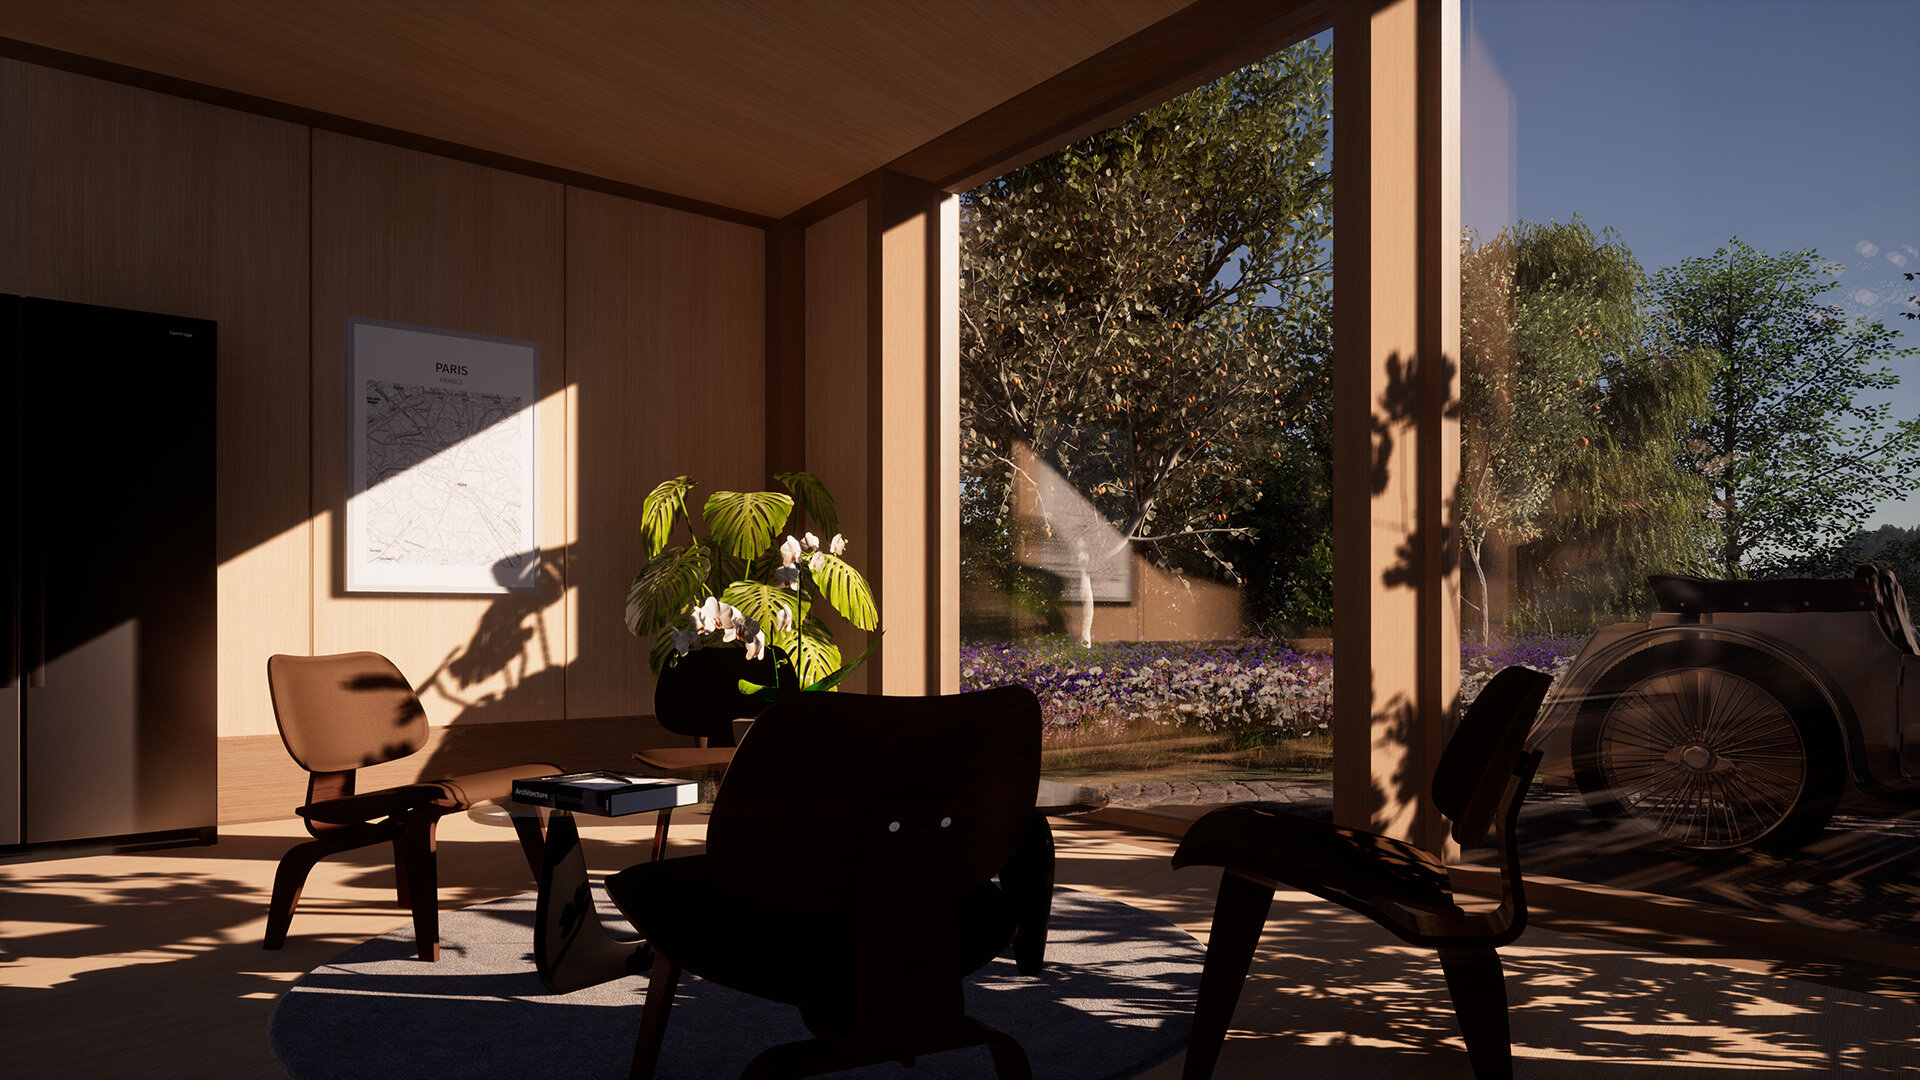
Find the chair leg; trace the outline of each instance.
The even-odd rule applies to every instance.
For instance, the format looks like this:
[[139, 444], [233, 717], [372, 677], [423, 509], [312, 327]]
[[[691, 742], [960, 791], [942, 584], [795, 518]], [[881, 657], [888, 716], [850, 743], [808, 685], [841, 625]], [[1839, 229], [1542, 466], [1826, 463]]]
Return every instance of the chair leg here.
[[1228, 871], [1223, 873], [1209, 940], [1182, 1080], [1206, 1080], [1212, 1076], [1257, 944], [1268, 918], [1273, 889]]
[[632, 1080], [651, 1080], [655, 1070], [681, 967], [656, 948], [641, 1021], [636, 1039], [630, 1076]]
[[416, 813], [408, 819], [396, 844], [403, 852], [396, 874], [405, 881], [414, 923], [419, 960], [436, 962], [439, 958], [436, 846], [437, 814]]
[[967, 1017], [967, 1027], [969, 1034], [988, 1048], [995, 1070], [997, 1080], [1033, 1080], [1030, 1062], [1023, 1048], [1016, 1039], [971, 1017]]
[[652, 849], [652, 861], [658, 861], [664, 857], [668, 832], [672, 815], [673, 807], [666, 807], [656, 812], [656, 826]]
[[1512, 1076], [1511, 1040], [1502, 965], [1496, 950], [1489, 948], [1475, 949], [1440, 949], [1439, 954], [1458, 1021], [1476, 1080], [1509, 1080]]
[[263, 948], [275, 951], [283, 947], [290, 928], [291, 917], [298, 902], [306, 879], [313, 866], [330, 850], [330, 846], [308, 842], [297, 845], [286, 853], [277, 866]]

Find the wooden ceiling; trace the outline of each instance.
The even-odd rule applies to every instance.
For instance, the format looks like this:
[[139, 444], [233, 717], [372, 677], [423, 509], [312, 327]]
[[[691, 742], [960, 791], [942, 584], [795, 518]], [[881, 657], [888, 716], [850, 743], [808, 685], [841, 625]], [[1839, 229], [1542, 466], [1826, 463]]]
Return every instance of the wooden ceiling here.
[[[784, 217], [878, 168], [906, 158], [952, 181], [968, 167], [961, 159], [927, 161], [931, 145], [1054, 79], [1055, 95], [1087, 91], [1059, 84], [1062, 75], [1105, 53], [1108, 68], [1139, 67], [1194, 45], [1176, 32], [1161, 51], [1148, 30], [1175, 15], [1212, 55], [1239, 48], [1238, 33], [1271, 37], [1273, 22], [1286, 10], [1321, 5], [1205, 0], [312, 0], [57, 0], [0, 4], [0, 38], [343, 119], [769, 218]], [[1193, 84], [1219, 54], [1185, 63]], [[1071, 119], [1045, 118], [1035, 130], [1070, 132]], [[1262, 13], [1253, 31], [1229, 26], [1250, 10]]]

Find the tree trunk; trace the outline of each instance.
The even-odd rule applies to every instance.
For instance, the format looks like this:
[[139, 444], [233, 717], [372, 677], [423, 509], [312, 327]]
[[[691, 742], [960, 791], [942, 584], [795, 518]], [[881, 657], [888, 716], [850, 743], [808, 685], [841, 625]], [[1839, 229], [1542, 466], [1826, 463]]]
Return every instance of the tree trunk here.
[[1474, 542], [1467, 546], [1468, 562], [1479, 590], [1479, 641], [1484, 645], [1490, 641], [1490, 599], [1487, 582], [1481, 561], [1482, 542]]

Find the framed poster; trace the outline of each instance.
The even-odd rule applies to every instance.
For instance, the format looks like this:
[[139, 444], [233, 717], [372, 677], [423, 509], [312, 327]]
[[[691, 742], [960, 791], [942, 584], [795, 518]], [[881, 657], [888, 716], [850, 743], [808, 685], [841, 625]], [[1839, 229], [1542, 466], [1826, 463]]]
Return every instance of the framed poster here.
[[538, 592], [536, 412], [539, 400], [539, 343], [353, 317], [347, 319], [348, 491], [345, 519], [345, 587], [348, 592], [497, 594]]

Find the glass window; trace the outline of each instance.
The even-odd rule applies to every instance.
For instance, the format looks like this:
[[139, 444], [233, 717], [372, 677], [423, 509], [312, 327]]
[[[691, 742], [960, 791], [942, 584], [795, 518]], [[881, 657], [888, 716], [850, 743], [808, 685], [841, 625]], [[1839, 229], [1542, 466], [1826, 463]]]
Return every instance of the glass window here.
[[1521, 838], [1529, 872], [1786, 916], [1825, 927], [1920, 937], [1913, 882], [1920, 867], [1920, 662], [1900, 583], [1920, 581], [1920, 401], [1913, 273], [1920, 262], [1920, 92], [1904, 44], [1920, 39], [1920, 6], [1860, 0], [1765, 3], [1470, 1], [1463, 58], [1462, 470], [1463, 629], [1469, 653], [1518, 657], [1560, 674], [1542, 724], [1545, 787], [1527, 806]]
[[1332, 59], [1327, 34], [1236, 72], [966, 193], [962, 213], [962, 682], [967, 688], [1022, 681], [1044, 698], [1048, 727], [1047, 771], [1103, 786], [1119, 803], [1227, 802], [1291, 783], [1330, 785], [1331, 594], [1329, 421]]

